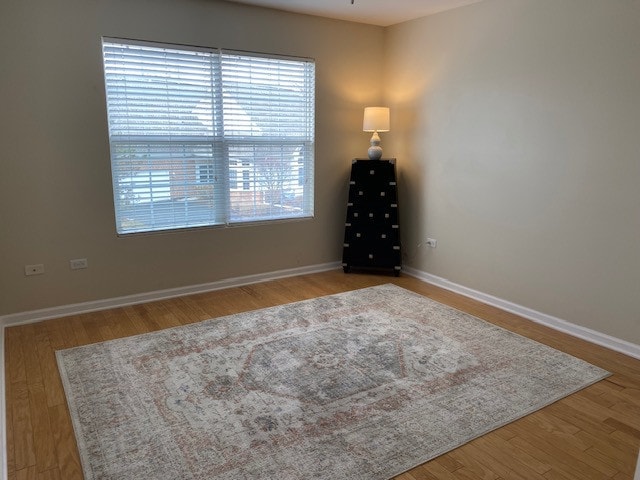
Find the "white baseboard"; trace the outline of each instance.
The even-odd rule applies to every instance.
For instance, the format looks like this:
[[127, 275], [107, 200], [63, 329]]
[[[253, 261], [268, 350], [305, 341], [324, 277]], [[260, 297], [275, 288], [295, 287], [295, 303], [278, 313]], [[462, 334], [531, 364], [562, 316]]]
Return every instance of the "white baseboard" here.
[[125, 306], [161, 300], [182, 296], [213, 291], [228, 288], [235, 287], [289, 277], [331, 270], [340, 267], [340, 262], [328, 263], [245, 276], [226, 279], [208, 283], [168, 289], [112, 298], [54, 307], [0, 316], [0, 328], [4, 327], [37, 322], [49, 319]]
[[505, 300], [471, 289], [434, 275], [411, 268], [403, 266], [402, 272], [426, 282], [507, 311], [554, 329], [635, 358], [640, 359], [640, 345], [635, 344], [591, 329], [574, 324], [569, 322]]

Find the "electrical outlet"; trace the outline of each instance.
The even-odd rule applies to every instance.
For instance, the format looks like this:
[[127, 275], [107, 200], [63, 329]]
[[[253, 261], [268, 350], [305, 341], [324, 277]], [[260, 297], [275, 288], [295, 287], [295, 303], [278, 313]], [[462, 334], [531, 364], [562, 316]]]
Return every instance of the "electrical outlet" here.
[[426, 241], [426, 245], [431, 248], [436, 248], [437, 244], [437, 240], [432, 238], [427, 238]]
[[26, 276], [37, 275], [43, 274], [45, 270], [44, 269], [44, 264], [35, 264], [31, 265], [25, 265], [24, 269], [25, 273]]
[[88, 268], [88, 263], [86, 258], [82, 258], [78, 259], [73, 259], [69, 261], [70, 265], [70, 268], [73, 270], [84, 269]]

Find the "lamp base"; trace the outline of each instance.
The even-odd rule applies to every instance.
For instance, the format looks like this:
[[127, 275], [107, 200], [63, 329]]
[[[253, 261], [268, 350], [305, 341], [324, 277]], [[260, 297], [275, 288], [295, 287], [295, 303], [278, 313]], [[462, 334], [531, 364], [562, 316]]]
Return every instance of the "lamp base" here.
[[368, 150], [368, 156], [370, 160], [379, 160], [382, 156], [382, 149], [380, 146], [381, 141], [377, 131], [373, 132], [370, 142], [370, 147]]
[[382, 148], [379, 146], [371, 146], [368, 150], [368, 158], [371, 160], [380, 160], [382, 156]]

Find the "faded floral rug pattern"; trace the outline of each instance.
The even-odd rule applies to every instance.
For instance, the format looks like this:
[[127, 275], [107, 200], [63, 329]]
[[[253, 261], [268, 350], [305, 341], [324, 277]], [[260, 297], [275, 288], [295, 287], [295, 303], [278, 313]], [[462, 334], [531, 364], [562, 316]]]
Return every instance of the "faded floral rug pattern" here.
[[186, 479], [265, 480], [334, 479], [385, 480], [608, 376], [605, 370], [393, 285], [384, 285], [211, 320], [200, 323], [56, 352], [86, 479]]

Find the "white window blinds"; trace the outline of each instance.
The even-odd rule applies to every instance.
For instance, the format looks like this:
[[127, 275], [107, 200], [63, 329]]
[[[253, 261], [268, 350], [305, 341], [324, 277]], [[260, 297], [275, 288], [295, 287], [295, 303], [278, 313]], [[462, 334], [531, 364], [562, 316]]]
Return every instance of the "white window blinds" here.
[[315, 67], [313, 61], [233, 52], [103, 39], [103, 52], [115, 210], [117, 230], [120, 234], [313, 216], [314, 120]]

